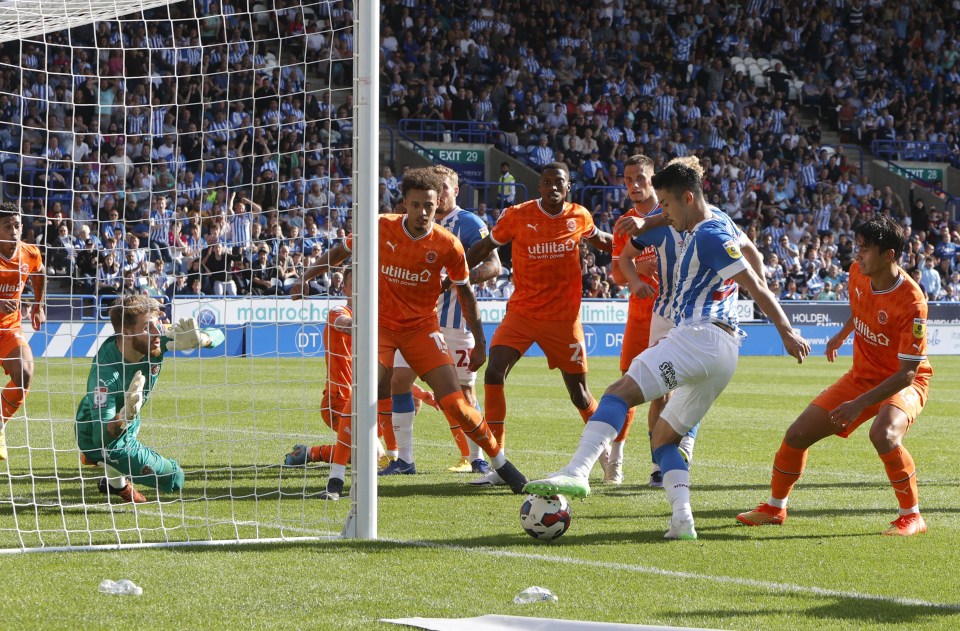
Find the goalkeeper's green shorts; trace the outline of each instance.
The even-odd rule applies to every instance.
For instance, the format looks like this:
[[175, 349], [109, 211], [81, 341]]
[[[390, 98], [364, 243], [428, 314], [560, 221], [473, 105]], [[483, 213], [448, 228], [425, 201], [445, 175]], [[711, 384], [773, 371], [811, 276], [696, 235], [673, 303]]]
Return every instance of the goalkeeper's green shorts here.
[[183, 488], [185, 480], [185, 474], [176, 461], [164, 457], [145, 446], [134, 438], [128, 438], [122, 446], [110, 448], [83, 451], [86, 461], [92, 463], [106, 461], [109, 466], [130, 477], [135, 484], [143, 485], [167, 492], [176, 492]]

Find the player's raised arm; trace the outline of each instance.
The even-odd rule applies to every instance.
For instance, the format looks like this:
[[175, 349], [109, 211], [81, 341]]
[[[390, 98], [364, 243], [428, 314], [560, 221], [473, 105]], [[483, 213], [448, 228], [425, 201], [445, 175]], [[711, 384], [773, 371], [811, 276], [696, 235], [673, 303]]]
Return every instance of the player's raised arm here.
[[472, 286], [468, 283], [455, 285], [459, 302], [465, 319], [474, 337], [475, 344], [471, 352], [469, 369], [476, 373], [486, 361], [486, 342], [477, 300]]
[[741, 286], [748, 291], [751, 297], [776, 327], [782, 339], [787, 352], [801, 363], [810, 352], [809, 343], [791, 326], [788, 318], [774, 296], [750, 266], [731, 277]]
[[338, 266], [350, 256], [351, 252], [346, 245], [341, 243], [328, 250], [318, 258], [317, 262], [304, 269], [303, 273], [299, 279], [290, 289], [290, 295], [292, 300], [299, 300], [305, 295], [311, 279], [326, 272], [329, 268]]
[[613, 248], [613, 236], [609, 233], [598, 230], [590, 237], [586, 237], [583, 239], [595, 248], [601, 251], [608, 252], [612, 252]]
[[640, 278], [635, 259], [642, 252], [636, 248], [629, 240], [625, 245], [619, 256], [618, 265], [619, 270], [629, 287], [632, 295], [633, 294], [640, 298], [645, 298], [657, 295], [655, 289]]
[[494, 242], [489, 234], [473, 245], [466, 253], [467, 264], [468, 268], [472, 270], [476, 266], [482, 262], [487, 260], [491, 253], [496, 251], [498, 245]]

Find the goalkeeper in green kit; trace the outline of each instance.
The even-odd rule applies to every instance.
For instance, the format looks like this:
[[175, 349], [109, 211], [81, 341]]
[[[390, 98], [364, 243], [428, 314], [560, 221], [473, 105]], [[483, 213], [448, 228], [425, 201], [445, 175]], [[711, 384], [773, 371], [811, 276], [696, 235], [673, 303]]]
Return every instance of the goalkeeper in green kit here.
[[166, 334], [160, 320], [160, 304], [147, 295], [129, 295], [121, 298], [111, 308], [109, 314], [115, 333], [102, 343], [94, 359], [88, 379], [86, 395], [81, 401], [76, 414], [76, 435], [82, 463], [92, 465], [104, 464], [106, 477], [100, 480], [99, 491], [117, 496], [124, 502], [145, 503], [147, 499], [134, 487], [134, 483], [146, 485], [162, 491], [175, 492], [184, 487], [184, 473], [176, 461], [164, 457], [140, 443], [137, 437], [141, 425], [140, 411], [153, 389], [161, 371], [164, 354], [169, 351], [217, 347], [224, 341], [224, 334], [216, 329], [199, 329], [193, 319], [182, 319]]

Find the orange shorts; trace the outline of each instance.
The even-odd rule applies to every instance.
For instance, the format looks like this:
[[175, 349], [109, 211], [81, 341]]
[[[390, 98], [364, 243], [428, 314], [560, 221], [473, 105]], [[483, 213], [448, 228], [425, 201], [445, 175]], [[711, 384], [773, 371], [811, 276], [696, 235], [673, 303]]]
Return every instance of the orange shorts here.
[[392, 368], [394, 359], [395, 351], [399, 350], [410, 367], [417, 375], [421, 377], [430, 371], [442, 365], [453, 365], [453, 361], [449, 353], [446, 342], [439, 328], [439, 323], [432, 323], [415, 329], [403, 331], [394, 331], [383, 326], [379, 327], [378, 340], [378, 362], [387, 368]]
[[23, 337], [20, 331], [7, 330], [0, 332], [0, 361], [9, 358], [18, 347], [25, 347], [29, 348], [29, 344]]
[[628, 319], [624, 332], [622, 343], [620, 358], [620, 368], [621, 372], [625, 372], [629, 369], [633, 359], [638, 355], [649, 347], [650, 343], [651, 313], [648, 313], [646, 318]]
[[584, 332], [579, 318], [571, 321], [553, 321], [535, 320], [522, 315], [511, 313], [509, 309], [502, 321], [496, 328], [490, 346], [505, 346], [518, 350], [522, 356], [533, 343], [537, 343], [543, 351], [548, 360], [549, 369], [558, 368], [568, 374], [582, 374], [587, 372], [587, 362]]
[[[844, 431], [836, 435], [846, 438], [861, 425], [878, 414], [881, 408], [887, 405], [892, 405], [905, 413], [911, 426], [924, 407], [928, 390], [928, 383], [926, 379], [915, 379], [914, 383], [884, 400], [865, 409]], [[879, 382], [864, 381], [849, 371], [814, 399], [811, 403], [829, 412], [845, 402], [852, 400], [875, 387]]]
[[335, 432], [338, 431], [340, 420], [344, 417], [349, 417], [351, 413], [351, 399], [335, 395], [331, 397], [328, 390], [324, 390], [321, 403], [321, 415], [325, 424]]

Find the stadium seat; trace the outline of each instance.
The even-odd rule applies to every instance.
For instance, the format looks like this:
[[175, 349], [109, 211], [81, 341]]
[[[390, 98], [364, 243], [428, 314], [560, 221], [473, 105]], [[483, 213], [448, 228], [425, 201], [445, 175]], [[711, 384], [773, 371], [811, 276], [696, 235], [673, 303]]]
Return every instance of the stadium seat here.
[[768, 82], [768, 78], [762, 74], [759, 74], [752, 77], [755, 87], [766, 89]]
[[742, 59], [743, 63], [747, 65], [748, 66], [752, 65], [756, 65], [756, 59], [752, 57], [746, 57]]
[[734, 65], [734, 72], [737, 73], [747, 74], [747, 68], [745, 64], [741, 62], [739, 62]]
[[735, 66], [738, 64], [744, 63], [744, 59], [738, 56], [732, 56], [729, 61], [730, 61], [731, 66]]
[[757, 60], [757, 64], [762, 70], [766, 70], [771, 67], [771, 62], [767, 59], [761, 58]]

